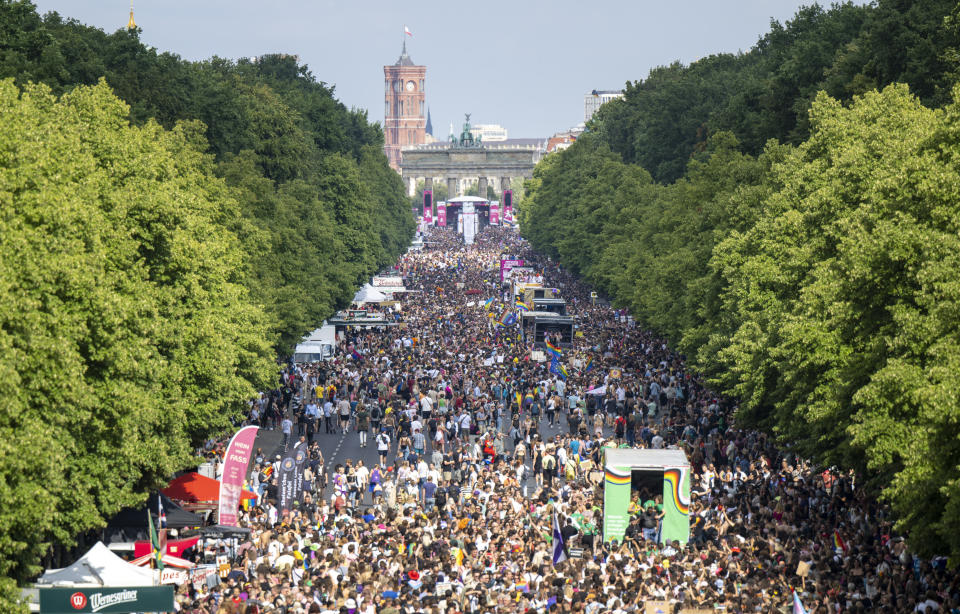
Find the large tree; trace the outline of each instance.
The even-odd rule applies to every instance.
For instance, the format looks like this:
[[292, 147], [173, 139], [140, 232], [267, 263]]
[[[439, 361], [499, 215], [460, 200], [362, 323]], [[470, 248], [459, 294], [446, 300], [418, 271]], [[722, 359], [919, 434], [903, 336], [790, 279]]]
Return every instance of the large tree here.
[[78, 88], [58, 100], [44, 86], [29, 86], [21, 92], [10, 79], [0, 83], [0, 339], [0, 501], [0, 574], [7, 599], [14, 583], [36, 572], [38, 559], [53, 540], [68, 544], [77, 533], [98, 526], [122, 507], [139, 503], [161, 480], [194, 461], [191, 452], [208, 435], [226, 429], [255, 392], [269, 383], [274, 368], [263, 311], [252, 305], [243, 283], [243, 250], [224, 222], [238, 213], [230, 188], [214, 176], [212, 159], [198, 151], [201, 126], [186, 124], [169, 131], [150, 121], [140, 128], [128, 125], [128, 108], [104, 85]]

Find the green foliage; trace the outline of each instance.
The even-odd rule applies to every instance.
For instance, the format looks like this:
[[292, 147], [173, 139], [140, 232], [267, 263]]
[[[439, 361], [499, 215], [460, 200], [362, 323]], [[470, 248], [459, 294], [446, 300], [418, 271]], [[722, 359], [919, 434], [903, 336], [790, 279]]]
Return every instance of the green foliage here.
[[230, 427], [246, 399], [273, 382], [276, 352], [284, 356], [301, 336], [349, 301], [359, 282], [403, 253], [415, 227], [402, 183], [382, 153], [382, 131], [361, 111], [347, 110], [327, 87], [289, 56], [265, 56], [257, 60], [189, 62], [143, 45], [137, 31], [108, 33], [50, 13], [41, 18], [28, 0], [0, 0], [0, 80], [0, 144], [0, 502], [0, 611], [14, 611], [15, 585], [36, 572], [38, 560], [52, 541], [69, 545], [77, 533], [99, 526], [119, 508], [140, 504], [150, 489], [193, 462], [192, 447]]
[[740, 400], [738, 423], [770, 430], [785, 445], [821, 464], [857, 469], [867, 487], [890, 502], [899, 526], [918, 553], [960, 555], [960, 399], [956, 375], [960, 366], [960, 208], [960, 88], [946, 94], [957, 75], [960, 11], [950, 2], [881, 2], [871, 6], [805, 7], [785, 26], [776, 25], [750, 53], [655, 69], [645, 82], [628, 84], [625, 99], [605, 104], [582, 137], [567, 150], [546, 156], [536, 168], [519, 211], [522, 232], [534, 246], [586, 278], [683, 351], [721, 391]]
[[191, 449], [211, 433], [227, 428], [249, 398], [270, 381], [274, 370], [264, 313], [250, 302], [243, 280], [241, 243], [220, 221], [238, 214], [230, 189], [213, 175], [213, 161], [195, 148], [192, 125], [167, 131], [153, 122], [131, 128], [127, 108], [105, 85], [78, 88], [58, 100], [43, 86], [29, 86], [22, 92], [8, 79], [0, 84], [0, 372], [0, 501], [0, 575], [19, 581], [37, 571], [37, 561], [51, 541], [69, 543], [76, 532], [99, 526], [121, 507], [137, 504], [160, 481], [191, 462]]
[[956, 138], [960, 107], [955, 101], [942, 112], [927, 109], [901, 85], [858, 97], [849, 109], [821, 94], [811, 111], [812, 137], [772, 168], [779, 188], [769, 198], [762, 216], [749, 231], [728, 237], [716, 252], [714, 264], [729, 284], [725, 294], [727, 307], [739, 325], [720, 345], [725, 347], [715, 357], [719, 383], [743, 398], [743, 417], [770, 424], [801, 451], [823, 462], [863, 468], [892, 504], [902, 529], [911, 530], [912, 544], [923, 553], [960, 552], [958, 525], [960, 445], [955, 370], [960, 352], [956, 306], [960, 300], [957, 272], [960, 261], [960, 213], [956, 208], [959, 146]]
[[732, 131], [747, 154], [759, 155], [770, 138], [793, 145], [802, 142], [809, 135], [808, 110], [817, 92], [824, 90], [842, 101], [894, 82], [907, 82], [927, 105], [941, 106], [950, 100], [950, 86], [955, 80], [960, 34], [954, 18], [955, 0], [926, 0], [919, 2], [880, 0], [874, 5], [835, 4], [828, 10], [817, 5], [801, 8], [795, 16], [784, 24], [773, 22], [770, 30], [747, 53], [710, 56], [685, 66], [678, 63], [652, 69], [645, 80], [626, 84], [624, 99], [605, 104], [592, 122], [592, 127], [625, 162], [644, 166], [658, 182], [673, 182], [682, 176], [691, 157], [703, 149], [711, 135], [721, 131]]
[[217, 157], [218, 173], [232, 187], [244, 218], [223, 221], [244, 240], [246, 284], [255, 300], [266, 310], [276, 351], [286, 355], [300, 337], [349, 301], [357, 282], [389, 263], [406, 248], [415, 228], [401, 180], [390, 170], [382, 150], [383, 136], [378, 126], [369, 123], [365, 112], [347, 109], [333, 97], [333, 89], [315, 79], [308, 69], [289, 55], [269, 55], [237, 62], [216, 58], [203, 62], [187, 62], [170, 53], [161, 53], [140, 43], [138, 32], [120, 30], [111, 35], [52, 13], [40, 18], [29, 1], [0, 0], [0, 32], [10, 33], [0, 39], [0, 75], [14, 77], [18, 84], [41, 80], [59, 94], [79, 84], [94, 84], [101, 76], [130, 107], [130, 119], [137, 125], [153, 120], [168, 129], [185, 120], [202, 121], [200, 140]]

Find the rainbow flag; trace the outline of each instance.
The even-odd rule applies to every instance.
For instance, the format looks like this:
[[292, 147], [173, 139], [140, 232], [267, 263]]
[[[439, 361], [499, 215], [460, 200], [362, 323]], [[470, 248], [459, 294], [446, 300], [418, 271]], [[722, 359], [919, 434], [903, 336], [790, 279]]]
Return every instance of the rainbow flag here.
[[592, 355], [591, 355], [588, 360], [584, 371], [585, 375], [587, 373], [593, 368], [594, 364], [594, 359]]
[[845, 553], [847, 550], [847, 546], [839, 535], [838, 531], [834, 530], [833, 539], [834, 547], [835, 551]]
[[545, 339], [546, 351], [556, 358], [560, 358], [562, 355], [562, 349], [557, 346], [553, 344], [547, 339]]
[[528, 311], [529, 307], [521, 300], [517, 298], [515, 305], [518, 311]]

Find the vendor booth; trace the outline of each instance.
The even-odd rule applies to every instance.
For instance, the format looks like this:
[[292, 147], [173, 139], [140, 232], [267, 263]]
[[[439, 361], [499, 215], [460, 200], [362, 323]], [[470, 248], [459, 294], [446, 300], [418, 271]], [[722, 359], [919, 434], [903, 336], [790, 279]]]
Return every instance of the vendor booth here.
[[603, 538], [606, 543], [612, 540], [622, 541], [630, 519], [629, 508], [633, 494], [637, 492], [642, 499], [662, 495], [662, 505], [664, 514], [658, 534], [660, 544], [676, 540], [685, 544], [689, 540], [690, 465], [684, 452], [678, 449], [622, 449], [610, 448], [605, 450], [604, 463], [604, 487]]
[[[180, 504], [187, 510], [216, 510], [220, 497], [220, 481], [192, 472], [181, 475], [174, 480], [161, 492]], [[258, 495], [247, 490], [242, 490], [240, 498], [241, 502], [245, 500], [255, 500]]]
[[116, 613], [173, 611], [173, 588], [169, 586], [157, 586], [158, 579], [156, 570], [136, 566], [123, 560], [107, 548], [102, 542], [98, 543], [70, 566], [60, 569], [47, 570], [36, 583], [39, 605], [38, 611], [42, 614], [65, 614], [101, 612], [105, 614]]

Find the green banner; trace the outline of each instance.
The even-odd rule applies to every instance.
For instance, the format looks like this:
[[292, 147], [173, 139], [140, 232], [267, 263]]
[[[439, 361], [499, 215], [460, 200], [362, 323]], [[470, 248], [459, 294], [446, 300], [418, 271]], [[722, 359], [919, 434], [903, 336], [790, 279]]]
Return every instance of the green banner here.
[[41, 614], [100, 614], [142, 612], [174, 612], [174, 591], [172, 586], [140, 586], [136, 587], [56, 588], [39, 588], [39, 605]]
[[629, 522], [629, 515], [628, 511], [631, 494], [631, 467], [617, 467], [606, 466], [604, 473], [604, 498], [603, 521], [603, 538], [605, 543], [614, 540], [622, 541]]

